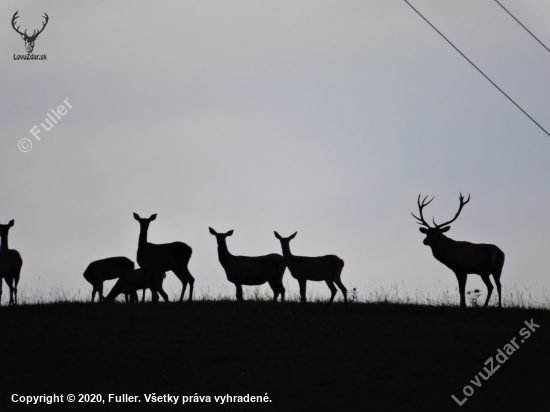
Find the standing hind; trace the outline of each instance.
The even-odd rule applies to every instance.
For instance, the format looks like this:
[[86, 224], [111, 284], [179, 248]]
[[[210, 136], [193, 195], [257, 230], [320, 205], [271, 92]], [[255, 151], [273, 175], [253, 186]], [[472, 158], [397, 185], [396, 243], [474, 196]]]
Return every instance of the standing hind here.
[[9, 230], [14, 224], [14, 220], [11, 220], [8, 224], [4, 225], [0, 224], [0, 239], [1, 243], [0, 248], [0, 300], [2, 293], [2, 279], [4, 279], [9, 288], [10, 292], [9, 305], [17, 305], [17, 287], [19, 282], [22, 263], [22, 259], [18, 251], [13, 249], [8, 249], [8, 234]]

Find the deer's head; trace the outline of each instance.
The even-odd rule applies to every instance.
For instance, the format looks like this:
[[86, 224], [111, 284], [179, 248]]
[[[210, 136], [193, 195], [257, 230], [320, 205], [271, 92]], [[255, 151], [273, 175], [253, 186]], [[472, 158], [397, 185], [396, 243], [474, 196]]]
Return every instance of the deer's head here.
[[133, 214], [133, 215], [135, 219], [139, 222], [141, 230], [143, 230], [147, 231], [149, 226], [150, 222], [155, 220], [157, 215], [155, 214], [152, 215], [148, 218], [142, 218], [136, 213]]
[[290, 236], [285, 238], [281, 236], [275, 231], [274, 230], [274, 234], [277, 239], [280, 240], [281, 244], [284, 249], [285, 246], [289, 247], [289, 244], [292, 239], [297, 235], [297, 232], [296, 232]]
[[32, 53], [36, 39], [41, 32], [43, 31], [47, 24], [49, 19], [48, 14], [44, 13], [45, 20], [41, 29], [33, 31], [33, 34], [29, 36], [26, 29], [25, 32], [21, 32], [19, 29], [20, 26], [15, 27], [16, 21], [18, 17], [18, 10], [17, 12], [13, 15], [12, 22], [12, 26], [17, 33], [19, 33], [25, 42], [25, 46], [28, 53]]
[[9, 230], [13, 225], [14, 227], [14, 220], [12, 220], [7, 224], [0, 224], [0, 237], [4, 238], [4, 237], [8, 235]]
[[235, 230], [231, 230], [225, 233], [219, 233], [210, 227], [209, 228], [209, 232], [216, 237], [218, 243], [223, 242], [226, 238], [227, 237], [232, 235], [234, 231]]
[[460, 192], [459, 198], [460, 205], [455, 217], [451, 220], [442, 224], [436, 224], [434, 217], [432, 220], [435, 227], [431, 227], [425, 220], [423, 216], [423, 208], [433, 201], [434, 197], [426, 202], [427, 196], [420, 202], [421, 197], [420, 193], [417, 201], [419, 210], [420, 217], [413, 215], [417, 219], [419, 224], [426, 227], [419, 227], [420, 232], [426, 235], [426, 237], [423, 242], [426, 245], [431, 246], [444, 236], [443, 233], [447, 232], [450, 228], [449, 225], [457, 219], [464, 205], [468, 203], [470, 199], [470, 194], [466, 201]]

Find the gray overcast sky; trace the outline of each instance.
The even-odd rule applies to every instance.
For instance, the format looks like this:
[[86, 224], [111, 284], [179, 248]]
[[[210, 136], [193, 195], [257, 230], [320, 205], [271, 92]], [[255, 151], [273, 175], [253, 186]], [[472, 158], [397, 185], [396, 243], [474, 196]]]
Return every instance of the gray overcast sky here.
[[[502, 279], [504, 287], [530, 288], [535, 294], [550, 286], [547, 258], [550, 241], [549, 200], [550, 138], [505, 98], [401, 0], [326, 1], [131, 1], [3, 1], [0, 6], [1, 91], [0, 188], [0, 224], [16, 219], [10, 234], [10, 247], [18, 249], [24, 258], [20, 289], [79, 288], [87, 297], [92, 288], [81, 276], [89, 262], [114, 255], [135, 258], [139, 228], [131, 213], [159, 215], [148, 231], [151, 243], [184, 241], [194, 249], [190, 264], [197, 291], [234, 291], [217, 259], [215, 238], [207, 232], [209, 225], [218, 231], [236, 230], [227, 243], [232, 254], [254, 256], [281, 251], [274, 229], [284, 236], [299, 231], [290, 248], [297, 255], [336, 254], [345, 260], [342, 281], [360, 292], [396, 284], [406, 290], [457, 289], [454, 274], [433, 258], [412, 216], [419, 192], [437, 196], [425, 213], [439, 221], [450, 219], [458, 209], [458, 192], [471, 193], [471, 200], [448, 234], [452, 239], [496, 244], [507, 254]], [[415, 0], [411, 3], [545, 128], [550, 129], [550, 55], [492, 0]], [[545, 0], [501, 0], [505, 6], [546, 44], [550, 46], [550, 3]], [[40, 28], [44, 11], [51, 19], [37, 40], [33, 54], [47, 54], [47, 61], [15, 61], [13, 54], [25, 54], [24, 42], [9, 24], [17, 9], [21, 28]], [[42, 131], [38, 142], [28, 131], [67, 98], [73, 107], [51, 131]], [[25, 154], [16, 147], [20, 138], [32, 139], [33, 149]], [[181, 285], [171, 272], [165, 289], [179, 293]], [[287, 271], [284, 282], [292, 292], [299, 288]], [[478, 276], [470, 276], [467, 290], [483, 285]], [[326, 285], [317, 285], [317, 290], [328, 297]]]

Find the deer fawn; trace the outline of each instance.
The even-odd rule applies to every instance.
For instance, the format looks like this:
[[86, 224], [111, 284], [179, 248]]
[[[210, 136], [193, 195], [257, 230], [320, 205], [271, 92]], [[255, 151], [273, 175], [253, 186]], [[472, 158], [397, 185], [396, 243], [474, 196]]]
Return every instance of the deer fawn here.
[[94, 302], [96, 293], [99, 293], [99, 300], [104, 301], [103, 290], [103, 282], [106, 280], [111, 280], [120, 278], [131, 274], [134, 270], [134, 262], [125, 257], [113, 257], [95, 261], [89, 264], [83, 275], [86, 280], [93, 286], [91, 302]]
[[141, 268], [154, 273], [171, 271], [179, 278], [182, 283], [182, 290], [179, 301], [181, 302], [188, 284], [190, 285], [189, 300], [190, 302], [192, 299], [194, 280], [188, 269], [188, 264], [193, 250], [186, 244], [182, 242], [176, 242], [164, 244], [153, 244], [147, 242], [147, 233], [150, 222], [156, 219], [156, 213], [148, 218], [141, 218], [138, 214], [134, 213], [134, 218], [140, 223], [140, 231], [137, 254], [137, 261]]
[[17, 286], [19, 281], [21, 268], [23, 261], [18, 251], [13, 249], [8, 249], [8, 234], [9, 230], [14, 224], [14, 220], [11, 220], [8, 224], [4, 225], [0, 224], [0, 239], [1, 243], [0, 248], [0, 300], [2, 293], [2, 279], [4, 279], [9, 288], [10, 292], [9, 305], [17, 305]]
[[427, 196], [420, 202], [421, 194], [417, 199], [420, 217], [413, 215], [423, 227], [418, 229], [427, 236], [422, 243], [431, 247], [434, 257], [454, 272], [458, 280], [460, 297], [460, 307], [466, 307], [465, 294], [465, 288], [468, 274], [476, 274], [480, 275], [487, 288], [488, 292], [484, 307], [487, 307], [494, 288], [489, 278], [492, 273], [497, 288], [499, 300], [498, 306], [501, 307], [501, 287], [500, 278], [505, 257], [504, 253], [496, 246], [491, 244], [475, 244], [463, 241], [456, 241], [447, 237], [443, 234], [450, 229], [449, 225], [457, 219], [464, 205], [470, 201], [470, 195], [465, 202], [461, 193], [459, 199], [460, 203], [458, 211], [453, 219], [443, 224], [436, 224], [433, 218], [434, 227], [430, 227], [423, 217], [423, 208], [433, 201], [434, 197], [426, 203]]
[[317, 257], [310, 257], [296, 256], [292, 255], [289, 247], [289, 243], [297, 234], [297, 232], [286, 238], [281, 237], [275, 230], [275, 237], [280, 240], [284, 259], [287, 266], [292, 276], [298, 280], [302, 305], [306, 304], [306, 285], [307, 281], [325, 281], [331, 292], [331, 297], [326, 308], [330, 306], [337, 292], [337, 288], [334, 285], [335, 283], [342, 292], [344, 297], [345, 302], [347, 305], [347, 290], [342, 283], [340, 278], [342, 270], [344, 266], [344, 261], [335, 255], [329, 255]]
[[281, 293], [281, 302], [284, 301], [285, 291], [282, 281], [286, 266], [283, 257], [278, 254], [271, 254], [263, 256], [254, 257], [242, 256], [234, 256], [228, 250], [226, 242], [226, 238], [234, 233], [232, 229], [226, 233], [217, 233], [214, 229], [209, 228], [210, 233], [216, 237], [218, 248], [218, 252], [219, 260], [226, 273], [228, 281], [234, 283], [236, 287], [236, 296], [238, 301], [242, 301], [242, 285], [261, 285], [267, 282], [273, 290], [274, 296], [274, 302]]

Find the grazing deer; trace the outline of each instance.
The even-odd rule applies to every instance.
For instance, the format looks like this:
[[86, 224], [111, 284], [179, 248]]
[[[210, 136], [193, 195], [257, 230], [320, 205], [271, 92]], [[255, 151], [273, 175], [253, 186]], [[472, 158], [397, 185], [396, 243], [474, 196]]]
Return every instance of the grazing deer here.
[[470, 195], [465, 202], [461, 193], [459, 199], [460, 203], [458, 211], [453, 219], [443, 224], [436, 224], [433, 218], [433, 228], [423, 218], [423, 208], [433, 201], [434, 197], [426, 203], [427, 196], [421, 201], [419, 196], [417, 201], [420, 217], [413, 215], [423, 227], [419, 228], [420, 232], [426, 235], [423, 243], [431, 247], [434, 257], [454, 272], [458, 280], [460, 297], [460, 307], [466, 307], [465, 294], [465, 288], [468, 274], [476, 274], [480, 275], [488, 290], [487, 297], [483, 307], [487, 307], [494, 288], [489, 278], [492, 273], [497, 288], [499, 300], [498, 306], [501, 307], [501, 286], [500, 279], [505, 257], [504, 253], [496, 246], [491, 244], [475, 244], [463, 241], [456, 241], [447, 237], [443, 234], [450, 229], [449, 225], [457, 219], [464, 205], [470, 201]]
[[0, 300], [2, 293], [2, 279], [4, 279], [9, 288], [10, 292], [9, 305], [17, 305], [17, 286], [19, 281], [22, 264], [22, 259], [18, 251], [13, 249], [8, 249], [8, 234], [9, 230], [14, 224], [14, 220], [11, 220], [8, 224], [4, 225], [0, 224], [0, 239], [1, 243], [0, 248]]
[[188, 284], [190, 285], [189, 301], [192, 301], [194, 278], [190, 273], [188, 269], [188, 264], [192, 254], [192, 248], [183, 242], [176, 242], [165, 244], [153, 244], [147, 242], [147, 233], [150, 222], [156, 219], [156, 213], [148, 218], [141, 218], [138, 214], [134, 213], [134, 218], [140, 223], [140, 231], [137, 254], [137, 261], [142, 269], [152, 272], [166, 272], [171, 270], [182, 282], [182, 290], [179, 301], [181, 302]]
[[159, 300], [158, 295], [159, 293], [167, 303], [169, 301], [168, 297], [162, 287], [166, 274], [162, 272], [155, 273], [151, 273], [139, 268], [126, 276], [120, 277], [109, 293], [105, 298], [106, 302], [114, 301], [120, 294], [124, 294], [126, 302], [130, 301], [133, 302], [137, 301], [137, 291], [142, 289], [143, 290], [141, 303], [144, 303], [146, 289], [150, 289], [152, 293], [152, 300], [155, 302]]
[[275, 237], [280, 240], [284, 259], [287, 266], [292, 276], [298, 280], [302, 305], [306, 304], [306, 285], [307, 281], [325, 281], [331, 292], [331, 297], [326, 308], [330, 306], [337, 292], [336, 284], [343, 294], [345, 303], [347, 304], [347, 290], [342, 283], [340, 278], [342, 270], [344, 266], [344, 261], [335, 255], [330, 255], [315, 257], [294, 256], [290, 250], [289, 243], [297, 234], [297, 232], [286, 238], [281, 237], [275, 230]]
[[103, 282], [106, 280], [111, 280], [126, 276], [130, 274], [134, 271], [134, 262], [125, 257], [111, 257], [90, 263], [83, 274], [84, 278], [93, 285], [92, 297], [91, 302], [94, 302], [96, 293], [99, 293], [99, 299], [100, 301], [104, 300], [103, 291]]
[[258, 286], [267, 282], [273, 291], [274, 295], [274, 302], [281, 293], [281, 302], [284, 302], [285, 290], [282, 281], [286, 267], [283, 256], [276, 254], [271, 254], [263, 256], [252, 257], [244, 256], [234, 256], [228, 250], [226, 242], [226, 238], [234, 233], [232, 229], [226, 233], [217, 233], [214, 229], [209, 228], [210, 233], [216, 237], [218, 248], [218, 254], [219, 260], [226, 273], [228, 281], [234, 283], [236, 287], [236, 296], [238, 301], [243, 301], [242, 290], [242, 285]]

